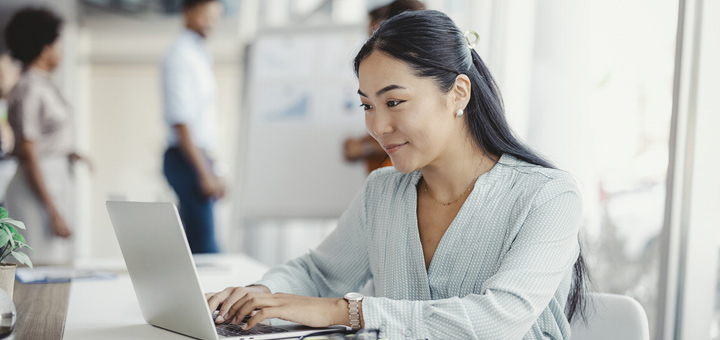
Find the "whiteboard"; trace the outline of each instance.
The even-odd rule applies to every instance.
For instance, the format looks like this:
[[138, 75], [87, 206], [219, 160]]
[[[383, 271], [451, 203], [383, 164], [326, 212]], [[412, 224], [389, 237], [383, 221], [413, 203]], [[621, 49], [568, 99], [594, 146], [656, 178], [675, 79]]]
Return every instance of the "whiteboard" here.
[[250, 48], [246, 84], [245, 154], [241, 163], [242, 173], [241, 197], [242, 215], [245, 219], [270, 218], [310, 218], [337, 217], [344, 211], [363, 184], [366, 176], [363, 163], [348, 164], [343, 157], [343, 143], [346, 138], [362, 136], [366, 133], [363, 113], [357, 93], [357, 81], [352, 69], [352, 59], [366, 38], [362, 26], [335, 26], [330, 28], [294, 28], [260, 33]]

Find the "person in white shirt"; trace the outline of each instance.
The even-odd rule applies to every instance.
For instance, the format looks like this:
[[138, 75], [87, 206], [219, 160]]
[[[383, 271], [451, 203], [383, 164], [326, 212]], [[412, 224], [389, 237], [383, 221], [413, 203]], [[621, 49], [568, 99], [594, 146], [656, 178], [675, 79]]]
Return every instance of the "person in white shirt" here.
[[179, 211], [190, 247], [193, 253], [218, 253], [219, 249], [215, 238], [213, 210], [214, 202], [224, 196], [224, 185], [213, 169], [213, 162], [210, 155], [215, 145], [217, 132], [216, 113], [216, 87], [212, 69], [212, 59], [204, 46], [205, 40], [221, 17], [223, 6], [219, 0], [183, 0], [183, 16], [185, 28], [169, 49], [162, 62], [162, 87], [164, 110], [164, 119], [168, 128], [168, 148], [164, 154], [163, 171], [169, 183], [178, 196], [179, 202]]

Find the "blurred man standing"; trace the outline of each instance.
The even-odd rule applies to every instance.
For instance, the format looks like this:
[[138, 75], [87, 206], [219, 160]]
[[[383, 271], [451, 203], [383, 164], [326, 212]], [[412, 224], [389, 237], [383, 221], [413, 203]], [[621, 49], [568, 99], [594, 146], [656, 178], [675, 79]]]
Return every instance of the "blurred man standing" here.
[[190, 247], [193, 253], [218, 253], [219, 249], [215, 238], [213, 208], [215, 201], [224, 195], [224, 185], [213, 169], [213, 162], [210, 156], [217, 135], [216, 86], [212, 70], [212, 60], [204, 45], [207, 36], [220, 19], [223, 9], [222, 3], [217, 0], [183, 0], [183, 16], [185, 27], [162, 60], [162, 84], [165, 121], [168, 127], [168, 148], [164, 155], [163, 169], [166, 177], [179, 199], [179, 211]]

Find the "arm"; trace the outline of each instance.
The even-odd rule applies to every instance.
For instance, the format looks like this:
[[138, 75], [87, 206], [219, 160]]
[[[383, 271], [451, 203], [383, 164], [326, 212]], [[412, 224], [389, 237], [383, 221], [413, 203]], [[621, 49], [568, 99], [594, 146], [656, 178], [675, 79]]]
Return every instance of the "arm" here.
[[67, 225], [57, 209], [46, 187], [39, 165], [35, 146], [33, 142], [28, 140], [22, 140], [17, 150], [17, 153], [21, 169], [29, 180], [32, 189], [46, 209], [50, 218], [51, 226], [55, 234], [61, 237], [69, 237], [71, 233]]
[[209, 168], [208, 164], [204, 160], [201, 151], [193, 143], [191, 134], [186, 124], [175, 124], [174, 128], [178, 137], [178, 146], [181, 151], [190, 162], [195, 171], [197, 172], [201, 191], [207, 197], [221, 198], [224, 194], [224, 189], [220, 181]]
[[369, 259], [363, 233], [365, 221], [365, 195], [364, 190], [354, 198], [347, 211], [342, 214], [334, 231], [315, 249], [310, 250], [308, 254], [290, 261], [284, 265], [274, 267], [257, 283], [268, 287], [271, 292], [279, 292], [318, 297], [342, 297], [345, 293], [359, 290], [367, 281], [370, 277]]
[[198, 175], [200, 189], [204, 196], [220, 198], [224, 195], [224, 189], [222, 183], [211, 170], [205, 161], [202, 152], [194, 143], [188, 124], [194, 115], [202, 109], [195, 100], [197, 89], [196, 81], [188, 71], [194, 66], [185, 59], [183, 52], [177, 51], [162, 63], [162, 83], [164, 112], [165, 120], [172, 128], [177, 138], [177, 145]]
[[359, 290], [371, 276], [367, 248], [363, 234], [365, 219], [365, 196], [364, 191], [357, 195], [348, 209], [341, 217], [335, 230], [316, 249], [312, 250], [306, 255], [270, 270], [261, 280], [248, 287], [231, 287], [217, 294], [207, 294], [210, 310], [214, 310], [222, 304], [217, 322], [230, 321], [237, 323], [247, 314], [256, 309], [263, 310], [247, 323], [250, 327], [266, 318], [277, 317], [311, 326], [320, 327], [336, 324], [349, 325], [348, 305], [342, 297], [345, 293]]
[[[571, 272], [579, 251], [577, 238], [582, 212], [581, 201], [573, 183], [564, 178], [561, 182], [551, 181], [538, 192], [535, 202], [497, 272], [483, 283], [481, 294], [472, 294], [462, 297], [428, 301], [405, 301], [368, 297], [363, 301], [365, 328], [381, 328], [384, 337], [393, 338], [433, 339], [450, 338], [483, 339], [520, 339], [527, 334], [542, 312], [551, 302], [561, 283]], [[564, 313], [560, 309], [556, 318], [565, 318]]]

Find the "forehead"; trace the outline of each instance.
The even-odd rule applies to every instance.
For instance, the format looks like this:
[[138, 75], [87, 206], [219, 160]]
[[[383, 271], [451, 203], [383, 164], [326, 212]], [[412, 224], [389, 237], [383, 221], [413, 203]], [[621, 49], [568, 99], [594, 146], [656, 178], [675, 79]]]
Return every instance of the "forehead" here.
[[384, 53], [375, 51], [361, 61], [358, 70], [358, 78], [361, 90], [365, 90], [373, 92], [388, 85], [399, 85], [406, 86], [421, 81], [421, 78], [415, 76], [411, 68], [404, 62], [391, 57]]
[[221, 1], [208, 1], [201, 3], [197, 4], [189, 9], [190, 12], [196, 14], [215, 14], [223, 11], [223, 5]]

